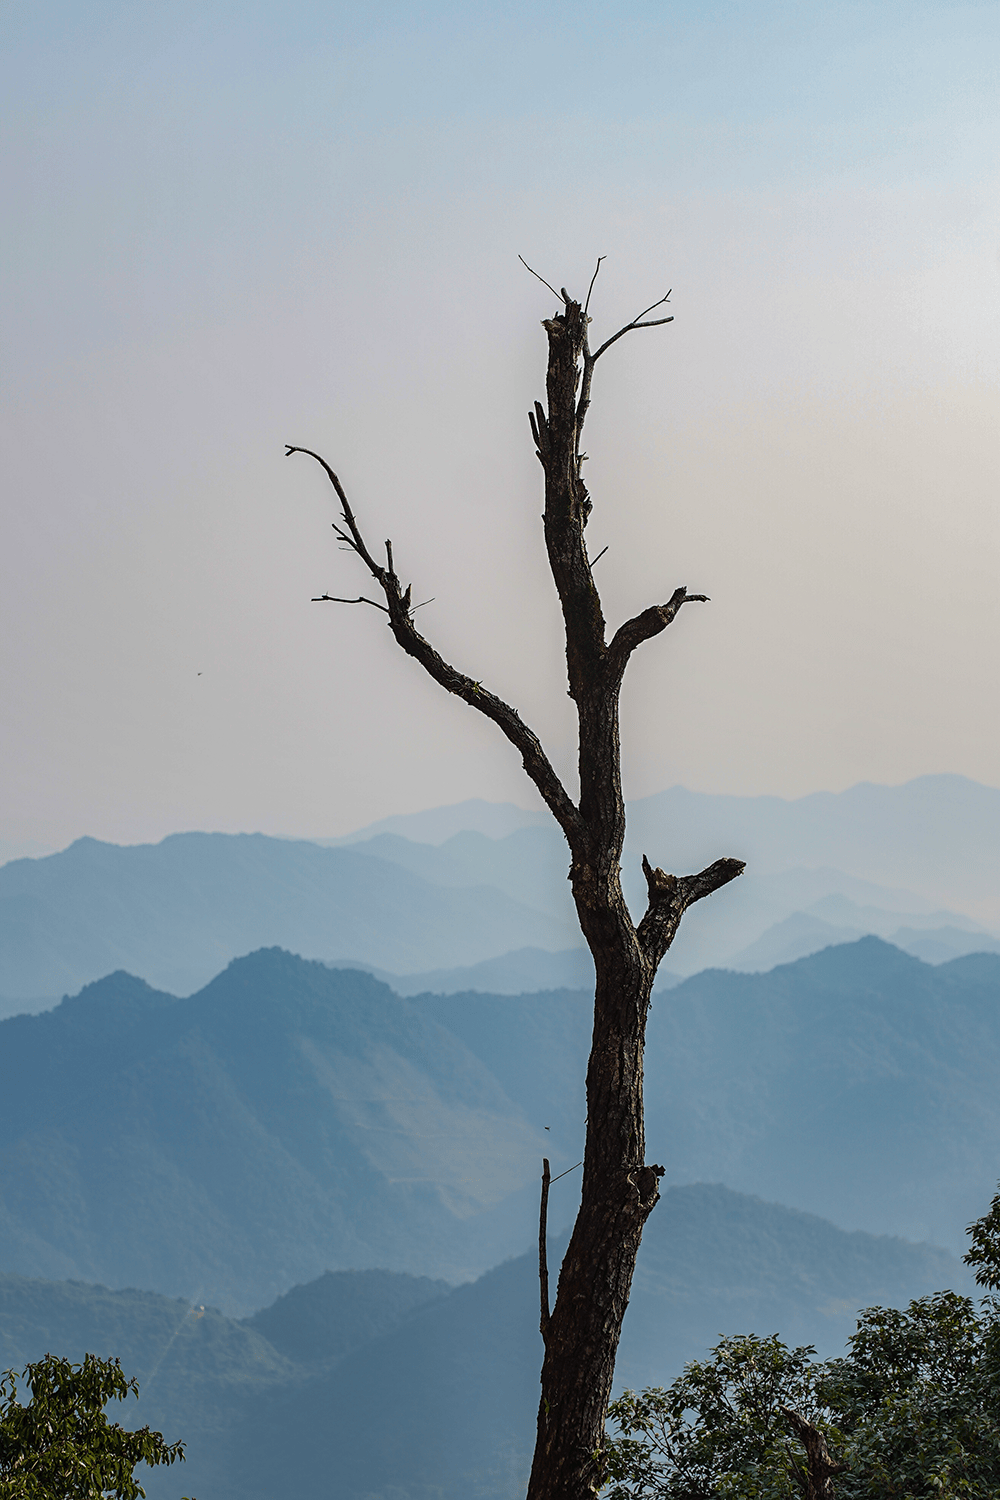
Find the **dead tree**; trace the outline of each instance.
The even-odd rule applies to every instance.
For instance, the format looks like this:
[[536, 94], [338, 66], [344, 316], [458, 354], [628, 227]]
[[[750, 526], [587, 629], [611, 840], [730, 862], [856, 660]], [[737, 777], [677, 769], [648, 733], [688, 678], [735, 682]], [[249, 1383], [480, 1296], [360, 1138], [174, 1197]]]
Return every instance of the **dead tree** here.
[[578, 714], [579, 802], [573, 803], [536, 736], [516, 711], [479, 681], [449, 665], [415, 626], [410, 586], [403, 587], [396, 572], [391, 542], [385, 542], [385, 565], [370, 552], [338, 475], [318, 453], [296, 447], [322, 464], [341, 505], [335, 534], [361, 559], [385, 600], [321, 595], [320, 600], [369, 604], [383, 611], [395, 640], [436, 682], [493, 721], [521, 755], [525, 769], [567, 838], [570, 854], [569, 879], [583, 934], [593, 956], [596, 975], [593, 1039], [587, 1074], [587, 1126], [581, 1204], [559, 1277], [554, 1308], [542, 1307], [544, 1354], [536, 1445], [528, 1500], [586, 1500], [602, 1483], [601, 1447], [616, 1354], [644, 1223], [658, 1200], [662, 1166], [645, 1164], [643, 1105], [643, 1054], [645, 1026], [654, 978], [686, 909], [741, 874], [743, 862], [722, 858], [695, 875], [675, 876], [642, 860], [649, 898], [642, 920], [634, 924], [623, 895], [619, 871], [626, 826], [620, 772], [619, 697], [626, 666], [637, 646], [666, 630], [686, 603], [706, 598], [679, 586], [665, 603], [652, 605], [621, 625], [609, 639], [584, 535], [592, 505], [582, 474], [581, 440], [596, 363], [625, 334], [673, 321], [669, 316], [647, 319], [669, 293], [591, 352], [588, 305], [550, 287], [562, 309], [542, 322], [548, 336], [547, 409], [537, 402], [528, 420], [545, 477], [544, 538], [564, 621], [569, 693]]

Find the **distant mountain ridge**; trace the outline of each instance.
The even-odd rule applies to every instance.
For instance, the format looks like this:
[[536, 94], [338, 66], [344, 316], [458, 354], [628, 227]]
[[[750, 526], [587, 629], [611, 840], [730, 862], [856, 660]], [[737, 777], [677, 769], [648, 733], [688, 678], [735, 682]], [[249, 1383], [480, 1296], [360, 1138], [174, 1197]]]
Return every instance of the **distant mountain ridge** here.
[[[533, 974], [517, 956], [532, 948], [543, 954], [584, 950], [567, 883], [568, 851], [562, 834], [546, 816], [508, 805], [473, 802], [392, 819], [329, 846], [258, 835], [178, 834], [157, 845], [119, 847], [84, 838], [59, 854], [0, 866], [0, 1014], [36, 1009], [120, 967], [164, 989], [187, 994], [205, 983], [234, 956], [274, 944], [321, 960], [356, 964], [416, 986], [490, 988], [489, 978], [451, 973], [508, 958], [527, 989], [551, 986], [553, 965], [542, 957]], [[865, 786], [798, 799], [718, 797], [675, 789], [631, 803], [622, 878], [635, 913], [644, 903], [641, 854], [673, 870], [697, 869], [726, 851], [749, 861], [746, 875], [687, 914], [667, 960], [670, 974], [690, 974], [714, 965], [761, 971], [871, 931], [934, 963], [1000, 945], [1000, 845], [1000, 792], [959, 778], [937, 775], [896, 787]]]
[[[5, 1363], [19, 1365], [51, 1349], [78, 1361], [85, 1351], [120, 1355], [127, 1372], [140, 1379], [141, 1401], [123, 1414], [131, 1424], [149, 1423], [189, 1445], [183, 1469], [139, 1475], [151, 1500], [174, 1500], [179, 1489], [220, 1500], [275, 1500], [287, 1494], [309, 1494], [320, 1500], [467, 1500], [514, 1500], [522, 1493], [533, 1438], [541, 1349], [537, 1326], [537, 1265], [530, 1252], [459, 1288], [383, 1271], [334, 1273], [298, 1287], [241, 1323], [212, 1309], [148, 1293], [0, 1275], [0, 1349]], [[840, 1231], [826, 1221], [701, 1183], [668, 1191], [647, 1226], [619, 1359], [619, 1384], [663, 1383], [726, 1332], [774, 1332], [834, 1354], [842, 1346], [858, 1307], [875, 1301], [892, 1305], [947, 1286], [963, 1289], [971, 1279], [963, 1266], [931, 1247]]]
[[361, 971], [333, 971], [278, 950], [264, 950], [234, 963], [194, 997], [178, 1000], [124, 974], [112, 975], [47, 1013], [0, 1022], [0, 1243], [8, 1270], [147, 1287], [243, 1312], [325, 1269], [378, 1267], [463, 1279], [522, 1247], [531, 1233], [538, 1163], [550, 1139], [508, 1098], [490, 1070], [450, 1030]]
[[[326, 1270], [380, 1268], [452, 1280], [467, 1278], [530, 1243], [536, 1224], [539, 1162], [545, 1154], [558, 1172], [580, 1160], [585, 1113], [584, 1084], [593, 1002], [587, 991], [399, 996], [362, 971], [329, 969], [277, 949], [239, 959], [196, 995], [179, 1000], [124, 974], [112, 975], [47, 1013], [0, 1022], [0, 1266], [22, 1273], [146, 1287], [243, 1312]], [[933, 968], [872, 937], [757, 976], [708, 970], [654, 997], [646, 1048], [646, 1126], [649, 1157], [667, 1164], [667, 1182], [715, 1181], [861, 1229], [954, 1244], [995, 1188], [1000, 1130], [1000, 956], [976, 955]], [[555, 1233], [573, 1217], [580, 1174], [571, 1172], [553, 1188], [549, 1219]]]
[[0, 867], [0, 994], [13, 997], [56, 996], [120, 968], [141, 974], [155, 986], [186, 994], [203, 985], [236, 955], [276, 944], [319, 959], [347, 955], [385, 968], [407, 970], [473, 961], [526, 946], [567, 947], [579, 937], [572, 924], [531, 908], [498, 890], [434, 886], [401, 867], [358, 851], [249, 835], [175, 834], [158, 845], [120, 847], [82, 838], [60, 854]]

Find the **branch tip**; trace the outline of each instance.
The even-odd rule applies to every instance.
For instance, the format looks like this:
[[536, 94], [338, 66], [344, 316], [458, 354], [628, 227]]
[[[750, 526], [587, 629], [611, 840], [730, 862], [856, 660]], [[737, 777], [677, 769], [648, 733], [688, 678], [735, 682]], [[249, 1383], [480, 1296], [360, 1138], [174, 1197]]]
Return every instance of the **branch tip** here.
[[529, 265], [519, 253], [518, 258], [525, 267], [534, 276], [554, 294], [554, 295], [565, 303], [568, 303], [569, 299], [564, 290], [561, 296], [554, 288]]
[[584, 317], [586, 318], [589, 308], [592, 291], [598, 275], [602, 261], [608, 257], [604, 256], [598, 256], [594, 272], [589, 286], [586, 300], [583, 308]]

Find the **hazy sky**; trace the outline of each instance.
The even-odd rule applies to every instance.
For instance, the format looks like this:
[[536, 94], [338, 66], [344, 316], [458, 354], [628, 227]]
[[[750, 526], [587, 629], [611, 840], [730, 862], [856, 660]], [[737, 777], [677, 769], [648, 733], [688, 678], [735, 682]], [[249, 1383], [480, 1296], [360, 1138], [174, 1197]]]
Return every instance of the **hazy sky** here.
[[420, 625], [446, 655], [519, 705], [572, 781], [572, 721], [540, 531], [541, 481], [524, 414], [542, 390], [549, 295], [516, 260], [580, 295], [598, 253], [607, 256], [591, 309], [604, 335], [672, 286], [673, 325], [624, 340], [601, 363], [588, 432], [591, 538], [612, 623], [683, 585], [712, 595], [636, 658], [626, 688], [626, 789], [636, 796], [679, 782], [701, 790], [790, 795], [949, 770], [1000, 784], [998, 363], [1000, 359], [1000, 5], [665, 2], [367, 3], [7, 0], [4, 10], [4, 534], [0, 583], [4, 773], [0, 841], [58, 846], [84, 833], [127, 843], [191, 827], [332, 836], [384, 815], [473, 796], [531, 802], [517, 758], [492, 727], [435, 687], [396, 647], [375, 611], [309, 603], [311, 594], [360, 590], [360, 566], [333, 543], [331, 493], [308, 459], [283, 459], [285, 441], [320, 448], [341, 473], [372, 542], [392, 536], [398, 569], [429, 604]]

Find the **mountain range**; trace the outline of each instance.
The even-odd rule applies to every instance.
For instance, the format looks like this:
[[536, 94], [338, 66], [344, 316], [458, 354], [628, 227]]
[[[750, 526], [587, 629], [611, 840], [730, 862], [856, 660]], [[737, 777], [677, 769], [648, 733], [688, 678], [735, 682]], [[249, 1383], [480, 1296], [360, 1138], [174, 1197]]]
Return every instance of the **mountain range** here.
[[[88, 985], [50, 1011], [0, 1021], [0, 1353], [9, 1366], [46, 1353], [118, 1355], [143, 1388], [129, 1418], [189, 1442], [188, 1467], [143, 1477], [151, 1499], [271, 1500], [290, 1491], [355, 1500], [515, 1500], [530, 1460], [540, 1357], [536, 1252], [539, 1159], [552, 1160], [550, 1263], [557, 1264], [578, 1191], [592, 997], [584, 988], [513, 994], [422, 992], [405, 998], [362, 968], [338, 968], [270, 947], [235, 960], [193, 995], [179, 998], [121, 971]], [[646, 1056], [647, 1157], [668, 1163], [663, 1198], [645, 1231], [618, 1363], [619, 1384], [664, 1383], [728, 1332], [773, 1333], [831, 1354], [843, 1346], [858, 1308], [972, 1284], [953, 1253], [994, 1192], [1000, 1131], [1000, 956], [980, 953], [931, 966], [872, 936], [758, 974], [706, 970], [654, 996]]]
[[[352, 836], [352, 842], [273, 839], [262, 835], [178, 834], [153, 845], [121, 847], [83, 838], [58, 854], [9, 862], [0, 868], [0, 1015], [51, 1007], [60, 996], [121, 967], [174, 994], [204, 986], [231, 958], [263, 945], [278, 945], [328, 962], [364, 967], [389, 979], [400, 992], [478, 990], [508, 993], [587, 983], [590, 970], [569, 896], [565, 839], [544, 815], [502, 805], [469, 803], [389, 820]], [[725, 851], [749, 860], [743, 879], [689, 911], [667, 960], [663, 984], [713, 965], [760, 972], [831, 945], [873, 933], [932, 963], [1000, 947], [990, 925], [1000, 922], [1000, 792], [957, 777], [937, 776], [896, 787], [865, 786], [793, 800], [707, 796], [678, 788], [631, 803], [623, 869], [627, 893], [636, 910], [642, 902], [641, 854], [674, 869], [696, 869]]]
[[[122, 1413], [130, 1425], [148, 1424], [188, 1443], [185, 1467], [139, 1475], [151, 1500], [173, 1500], [181, 1490], [211, 1500], [272, 1500], [289, 1493], [341, 1500], [514, 1500], [523, 1490], [532, 1445], [541, 1353], [536, 1259], [530, 1253], [508, 1261], [471, 1283], [452, 1288], [440, 1281], [375, 1270], [325, 1273], [240, 1322], [204, 1305], [148, 1293], [0, 1274], [0, 1348], [4, 1364], [20, 1365], [52, 1348], [77, 1361], [86, 1351], [117, 1355], [141, 1384], [140, 1401]], [[781, 1332], [792, 1342], [813, 1342], [823, 1354], [839, 1351], [863, 1304], [895, 1305], [945, 1286], [965, 1289], [969, 1274], [945, 1252], [884, 1237], [845, 1233], [827, 1222], [718, 1187], [670, 1188], [649, 1222], [619, 1358], [619, 1385], [665, 1382], [727, 1332]], [[561, 1246], [554, 1240], [549, 1253], [556, 1264]]]
[[7, 1270], [142, 1286], [243, 1313], [328, 1268], [376, 1266], [463, 1280], [524, 1246], [538, 1165], [547, 1137], [508, 1098], [493, 1074], [451, 1031], [362, 971], [334, 971], [273, 948], [236, 961], [193, 998], [175, 999], [122, 972], [96, 983], [50, 1012], [0, 1022], [0, 1236]]
[[[109, 975], [51, 1011], [0, 1022], [0, 1266], [21, 1274], [141, 1286], [241, 1315], [327, 1270], [377, 1268], [456, 1281], [474, 1276], [532, 1243], [541, 1156], [561, 1173], [582, 1156], [583, 1086], [592, 1004], [587, 992], [556, 991], [524, 996], [430, 995], [402, 998], [362, 970], [336, 970], [272, 948], [235, 961], [196, 995], [177, 999], [125, 974]], [[1000, 957], [981, 954], [930, 967], [873, 937], [756, 976], [708, 970], [657, 996], [651, 1013], [646, 1060], [647, 1139], [650, 1158], [668, 1164], [667, 1182], [712, 1181], [817, 1213], [846, 1227], [960, 1246], [962, 1229], [995, 1189], [1000, 1131]], [[552, 1188], [550, 1224], [557, 1233], [574, 1215], [577, 1175], [571, 1172]]]

